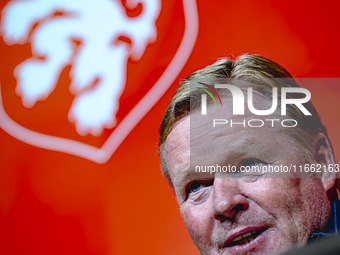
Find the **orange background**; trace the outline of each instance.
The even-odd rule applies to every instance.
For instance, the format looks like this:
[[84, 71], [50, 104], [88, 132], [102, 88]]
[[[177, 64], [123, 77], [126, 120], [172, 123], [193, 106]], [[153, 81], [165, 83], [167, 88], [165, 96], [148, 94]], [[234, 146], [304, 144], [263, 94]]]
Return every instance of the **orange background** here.
[[[99, 164], [72, 155], [40, 149], [16, 140], [0, 129], [0, 254], [101, 254], [198, 254], [187, 233], [174, 198], [160, 172], [160, 165], [157, 154], [158, 129], [164, 110], [180, 81], [176, 80], [167, 92], [132, 131], [107, 163]], [[218, 57], [247, 53], [258, 53], [281, 64], [295, 77], [339, 77], [340, 20], [338, 16], [340, 5], [338, 1], [313, 2], [309, 1], [252, 1], [198, 0], [199, 32], [194, 50], [178, 78], [184, 78], [194, 71], [214, 62]], [[69, 66], [64, 69], [55, 91], [48, 100], [38, 103], [32, 112], [23, 108], [20, 99], [14, 92], [16, 82], [12, 74], [15, 66], [30, 56], [30, 45], [8, 47], [0, 37], [0, 77], [6, 110], [17, 121], [35, 130], [71, 138], [78, 136], [65, 115], [73, 98], [67, 93]], [[128, 65], [128, 83], [120, 102], [121, 109], [117, 116], [120, 121], [150, 88], [169, 64], [178, 46], [183, 34], [184, 21], [181, 0], [163, 1], [161, 16], [157, 21], [158, 37], [139, 62], [130, 61]], [[314, 87], [310, 88], [312, 99], [328, 130], [338, 161], [340, 158], [340, 114], [339, 107], [340, 85], [320, 88]], [[99, 147], [112, 130], [106, 130], [105, 134], [97, 138], [90, 136], [77, 139]], [[0, 1], [0, 9], [4, 7], [8, 1]]]

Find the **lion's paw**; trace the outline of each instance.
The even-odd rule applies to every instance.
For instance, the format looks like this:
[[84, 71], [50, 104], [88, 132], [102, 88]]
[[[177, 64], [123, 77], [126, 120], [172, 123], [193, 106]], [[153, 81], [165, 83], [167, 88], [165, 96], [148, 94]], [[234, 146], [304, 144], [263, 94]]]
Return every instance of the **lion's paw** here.
[[98, 93], [92, 92], [86, 92], [75, 98], [72, 104], [71, 108], [69, 112], [69, 120], [75, 123], [77, 132], [81, 135], [91, 134], [95, 136], [99, 136], [103, 131], [104, 128], [112, 128], [116, 123], [115, 114], [118, 108], [112, 98]]

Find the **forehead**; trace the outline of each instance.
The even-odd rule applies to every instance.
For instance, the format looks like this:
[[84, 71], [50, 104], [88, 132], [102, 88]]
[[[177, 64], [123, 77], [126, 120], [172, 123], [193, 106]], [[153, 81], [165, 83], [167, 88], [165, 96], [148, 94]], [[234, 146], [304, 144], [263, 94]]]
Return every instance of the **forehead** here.
[[[222, 98], [222, 106], [218, 105], [216, 106], [212, 104], [208, 106], [207, 115], [203, 116], [198, 108], [190, 114], [190, 120], [189, 129], [191, 160], [197, 160], [197, 162], [192, 162], [192, 165], [199, 165], [208, 161], [214, 161], [215, 158], [219, 157], [224, 161], [229, 154], [229, 157], [234, 157], [252, 149], [254, 146], [258, 149], [265, 146], [274, 145], [276, 140], [280, 135], [280, 129], [276, 128], [270, 127], [270, 123], [261, 127], [250, 127], [247, 122], [251, 120], [254, 125], [259, 125], [260, 120], [265, 121], [265, 119], [273, 118], [277, 119], [277, 116], [258, 116], [253, 114], [245, 107], [245, 115], [233, 115], [233, 102], [232, 97], [228, 96]], [[266, 105], [266, 100], [262, 95], [254, 94], [253, 99], [255, 109], [265, 109]], [[222, 124], [215, 124], [217, 123], [224, 123]]]
[[[218, 125], [214, 128], [212, 128], [213, 119], [223, 119], [237, 123], [242, 123], [251, 119], [257, 119], [278, 118], [275, 116], [255, 116], [251, 113], [246, 111], [245, 115], [239, 116], [232, 115], [232, 97], [222, 97], [223, 106], [208, 105], [207, 112], [209, 113], [203, 117], [199, 109], [195, 109], [191, 114], [178, 121], [169, 135], [165, 143], [165, 151], [169, 169], [170, 175], [174, 184], [186, 178], [190, 180], [190, 165], [204, 165], [229, 163], [235, 165], [242, 157], [267, 158], [273, 161], [276, 155], [286, 156], [293, 153], [291, 143], [287, 137], [283, 135], [282, 128], [271, 128], [268, 122], [266, 126], [256, 128], [237, 124], [232, 127], [229, 125]], [[266, 109], [267, 103], [263, 96], [254, 93], [254, 107], [257, 109]]]

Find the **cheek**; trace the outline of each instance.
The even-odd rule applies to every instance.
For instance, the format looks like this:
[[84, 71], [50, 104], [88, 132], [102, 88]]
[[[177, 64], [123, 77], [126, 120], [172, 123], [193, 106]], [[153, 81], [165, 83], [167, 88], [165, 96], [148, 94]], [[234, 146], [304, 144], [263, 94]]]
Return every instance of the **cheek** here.
[[202, 206], [195, 206], [191, 205], [189, 206], [185, 206], [181, 207], [181, 213], [188, 231], [188, 232], [192, 239], [196, 244], [210, 240], [211, 229], [213, 225], [212, 219], [209, 215], [206, 209]]
[[278, 231], [287, 238], [297, 236], [297, 226], [301, 224], [302, 206], [301, 195], [298, 188], [299, 184], [299, 179], [282, 179], [274, 178], [268, 179], [263, 179], [257, 184], [250, 187], [252, 194], [255, 194], [252, 199], [259, 207], [275, 221], [275, 226]]
[[256, 199], [267, 208], [274, 210], [279, 208], [281, 209], [277, 211], [285, 211], [289, 212], [290, 211], [299, 205], [299, 201], [301, 197], [300, 191], [298, 189], [300, 181], [297, 179], [287, 179], [271, 178], [267, 178], [262, 180], [262, 182], [257, 185], [253, 189], [253, 193], [255, 188], [258, 195]]
[[[320, 201], [320, 199], [315, 198], [316, 191], [312, 189], [318, 184], [309, 179], [295, 179], [269, 179], [264, 182], [258, 190], [262, 194], [257, 202], [266, 212], [275, 218], [275, 228], [282, 243], [290, 243], [298, 246], [303, 245], [308, 241], [309, 237], [317, 225], [323, 225], [328, 222], [319, 216], [328, 215], [327, 212], [322, 211], [322, 203], [316, 203], [316, 201]], [[308, 189], [304, 187], [304, 182], [308, 183], [305, 185], [310, 188]]]

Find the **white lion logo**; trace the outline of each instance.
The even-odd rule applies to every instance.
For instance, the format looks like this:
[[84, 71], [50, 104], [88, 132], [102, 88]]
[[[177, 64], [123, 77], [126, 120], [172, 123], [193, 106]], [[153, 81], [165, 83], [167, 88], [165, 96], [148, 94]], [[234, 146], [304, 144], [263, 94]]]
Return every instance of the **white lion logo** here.
[[[23, 0], [9, 2], [2, 12], [1, 33], [7, 45], [30, 43], [32, 48], [32, 57], [19, 64], [13, 71], [17, 81], [16, 92], [22, 99], [23, 105], [27, 108], [33, 107], [37, 101], [46, 99], [54, 90], [61, 72], [66, 65], [73, 64], [70, 72], [71, 84], [68, 90], [75, 95], [68, 116], [70, 121], [75, 122], [77, 132], [82, 135], [90, 134], [95, 135], [100, 135], [104, 128], [113, 128], [116, 124], [116, 114], [118, 110], [119, 100], [126, 83], [126, 70], [129, 57], [138, 61], [144, 53], [148, 44], [156, 40], [156, 21], [160, 12], [160, 0], [127, 0], [125, 5], [129, 8], [135, 8], [138, 3], [142, 3], [142, 12], [136, 17], [131, 18], [126, 15], [124, 7], [118, 0]], [[131, 40], [131, 45], [117, 40], [122, 36]], [[79, 46], [74, 42], [80, 42]]]

